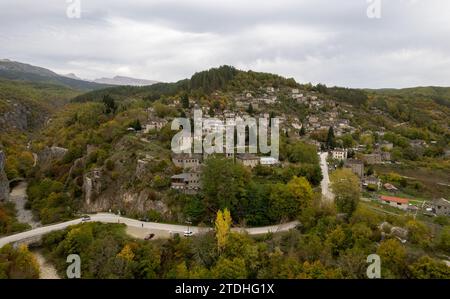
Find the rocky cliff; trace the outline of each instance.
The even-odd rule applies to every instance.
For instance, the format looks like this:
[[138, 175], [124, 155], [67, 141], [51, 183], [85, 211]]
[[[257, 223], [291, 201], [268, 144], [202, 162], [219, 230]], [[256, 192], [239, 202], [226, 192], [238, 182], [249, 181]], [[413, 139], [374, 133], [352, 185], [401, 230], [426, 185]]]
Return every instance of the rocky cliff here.
[[50, 146], [52, 147], [46, 147], [41, 151], [38, 154], [38, 161], [41, 167], [50, 165], [52, 162], [61, 160], [67, 152], [68, 150], [64, 148], [55, 146]]
[[5, 173], [4, 168], [6, 160], [6, 159], [5, 155], [3, 151], [0, 151], [0, 201], [8, 200], [9, 196], [9, 182]]
[[22, 131], [27, 131], [33, 128], [41, 126], [45, 122], [46, 118], [45, 114], [42, 109], [25, 105], [21, 103], [16, 101], [7, 100], [2, 104], [6, 105], [6, 111], [0, 112], [0, 127], [8, 129], [14, 129]]
[[[153, 210], [167, 217], [171, 216], [170, 210], [157, 191], [153, 190], [147, 186], [142, 188], [136, 187], [130, 187], [135, 183], [138, 178], [147, 177], [149, 162], [148, 158], [144, 158], [133, 161], [124, 159], [122, 162], [117, 162], [115, 167], [116, 171], [122, 175], [114, 179], [110, 176], [111, 174], [104, 168], [94, 168], [84, 173], [82, 179], [82, 188], [84, 200], [82, 210], [86, 212], [99, 212], [111, 210], [115, 212], [118, 210], [125, 211], [129, 213], [136, 213]], [[78, 159], [70, 173], [78, 172], [74, 169], [83, 169], [86, 167], [84, 159]], [[127, 171], [125, 165], [130, 166]]]

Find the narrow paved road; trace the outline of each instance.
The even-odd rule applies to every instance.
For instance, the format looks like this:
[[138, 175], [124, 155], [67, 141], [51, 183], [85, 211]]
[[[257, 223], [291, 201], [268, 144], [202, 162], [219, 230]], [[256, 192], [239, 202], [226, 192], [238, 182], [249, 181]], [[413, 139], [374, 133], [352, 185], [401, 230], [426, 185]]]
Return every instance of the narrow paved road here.
[[[110, 223], [121, 223], [131, 227], [135, 227], [177, 233], [182, 233], [187, 230], [187, 226], [185, 225], [164, 224], [162, 223], [144, 222], [137, 220], [124, 217], [120, 217], [116, 215], [107, 213], [98, 213], [100, 214], [91, 215], [91, 221], [95, 222]], [[52, 225], [39, 227], [28, 231], [0, 238], [0, 247], [12, 242], [20, 241], [43, 235], [53, 231], [62, 230], [69, 226], [78, 224], [82, 222], [81, 219], [74, 220]], [[257, 235], [271, 232], [275, 233], [276, 232], [287, 231], [298, 226], [298, 221], [294, 221], [288, 223], [272, 226], [249, 228], [233, 228], [232, 231], [246, 232], [251, 235]], [[195, 234], [209, 231], [213, 228], [203, 227], [195, 227], [191, 226], [190, 230]]]
[[327, 162], [328, 152], [321, 152], [320, 155], [320, 165], [323, 177], [322, 181], [321, 182], [321, 187], [323, 198], [330, 201], [334, 200], [334, 195], [331, 190], [330, 186], [330, 182]]

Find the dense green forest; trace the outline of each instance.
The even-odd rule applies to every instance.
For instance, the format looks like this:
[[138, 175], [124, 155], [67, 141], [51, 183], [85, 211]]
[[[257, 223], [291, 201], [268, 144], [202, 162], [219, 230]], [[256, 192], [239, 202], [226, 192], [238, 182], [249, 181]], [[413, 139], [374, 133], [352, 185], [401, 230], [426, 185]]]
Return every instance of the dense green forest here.
[[404, 99], [412, 98], [423, 99], [430, 98], [438, 104], [443, 106], [450, 107], [450, 88], [446, 87], [438, 87], [431, 86], [427, 87], [419, 87], [400, 89], [390, 89], [368, 90], [373, 91], [379, 94], [386, 95], [395, 96]]
[[[13, 179], [19, 177], [25, 177], [30, 173], [33, 163], [33, 157], [31, 151], [27, 148], [27, 144], [33, 133], [40, 129], [48, 118], [54, 113], [60, 110], [72, 98], [81, 92], [56, 85], [31, 82], [11, 81], [0, 79], [0, 123], [4, 126], [0, 132], [0, 150], [4, 150], [7, 158], [5, 170], [9, 179]], [[5, 118], [2, 113], [14, 116]]]
[[72, 89], [56, 85], [31, 82], [13, 81], [0, 79], [0, 112], [5, 112], [10, 105], [17, 102], [23, 105], [29, 106], [33, 113], [41, 113], [45, 110], [53, 109], [56, 107], [64, 105], [67, 101], [80, 93], [81, 92]]
[[15, 249], [12, 245], [8, 244], [0, 248], [0, 279], [38, 279], [40, 272], [39, 265], [36, 259], [32, 253], [28, 249], [26, 245], [22, 245]]
[[190, 93], [198, 98], [209, 95], [214, 91], [240, 91], [253, 89], [257, 89], [268, 86], [281, 87], [279, 86], [295, 87], [302, 86], [296, 83], [294, 79], [286, 79], [280, 76], [272, 74], [249, 71], [242, 71], [230, 66], [222, 66], [218, 68], [213, 68], [209, 70], [196, 73], [189, 79], [181, 80], [175, 83], [158, 83], [150, 86], [140, 87], [122, 86], [88, 92], [73, 99], [76, 102], [99, 101], [106, 95], [110, 95], [119, 100], [132, 97], [153, 101], [160, 99], [162, 97], [173, 96], [179, 93]]

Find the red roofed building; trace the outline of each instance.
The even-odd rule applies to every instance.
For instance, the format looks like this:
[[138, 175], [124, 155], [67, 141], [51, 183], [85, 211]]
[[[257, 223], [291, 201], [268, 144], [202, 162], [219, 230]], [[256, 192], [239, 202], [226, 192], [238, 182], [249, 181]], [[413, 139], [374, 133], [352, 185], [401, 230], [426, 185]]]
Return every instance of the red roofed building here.
[[391, 206], [405, 210], [407, 210], [409, 202], [409, 199], [397, 197], [387, 196], [382, 195], [381, 197], [380, 195], [380, 201]]

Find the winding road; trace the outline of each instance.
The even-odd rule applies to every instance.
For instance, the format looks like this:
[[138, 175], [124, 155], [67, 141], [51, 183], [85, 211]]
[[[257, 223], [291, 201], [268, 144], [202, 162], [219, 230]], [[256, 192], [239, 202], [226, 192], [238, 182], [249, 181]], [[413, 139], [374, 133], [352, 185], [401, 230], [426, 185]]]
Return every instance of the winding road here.
[[[168, 233], [182, 233], [188, 229], [186, 225], [169, 224], [150, 222], [145, 222], [108, 213], [99, 213], [91, 215], [91, 221], [95, 222], [110, 223], [121, 223], [126, 225], [127, 227], [138, 228], [150, 231], [152, 230], [161, 231]], [[82, 223], [82, 218], [60, 223], [46, 226], [36, 227], [30, 230], [16, 234], [0, 238], [0, 247], [7, 244], [26, 240], [41, 236], [54, 231], [65, 229], [70, 226]], [[271, 226], [248, 228], [232, 228], [232, 231], [239, 232], [245, 232], [251, 235], [257, 235], [287, 231], [296, 227], [300, 223], [297, 221]], [[328, 152], [323, 152], [319, 154], [320, 156], [320, 165], [323, 177], [321, 184], [322, 194], [324, 199], [332, 201], [335, 197], [330, 188], [330, 182], [328, 172], [328, 166], [326, 161], [328, 156]], [[190, 230], [195, 234], [207, 232], [213, 229], [209, 227], [200, 227], [190, 226]], [[29, 217], [23, 217], [30, 221]]]
[[[119, 216], [114, 214], [106, 213], [98, 213], [90, 216], [92, 222], [113, 223], [121, 223], [131, 227], [142, 228], [150, 230], [157, 230], [172, 233], [182, 233], [187, 230], [187, 225], [182, 225], [168, 224], [149, 222], [144, 222], [137, 220]], [[47, 234], [53, 231], [62, 230], [70, 226], [82, 223], [82, 218], [61, 223], [35, 228], [31, 230], [8, 236], [0, 238], [0, 247], [10, 243], [22, 241]], [[257, 235], [271, 232], [275, 233], [276, 232], [287, 231], [298, 226], [298, 221], [291, 222], [272, 226], [249, 228], [232, 228], [232, 231], [241, 232], [246, 232], [251, 235]], [[206, 227], [200, 227], [190, 226], [190, 230], [195, 234], [207, 232], [213, 229], [212, 228]]]

